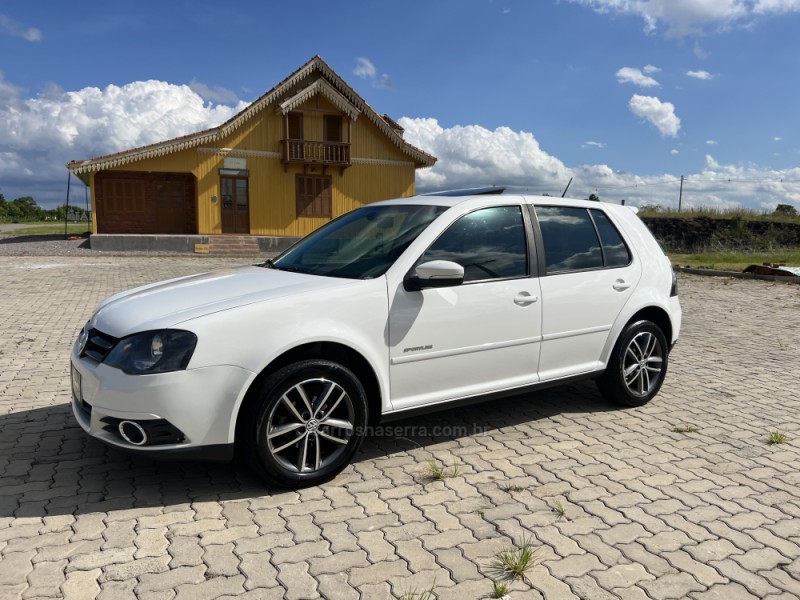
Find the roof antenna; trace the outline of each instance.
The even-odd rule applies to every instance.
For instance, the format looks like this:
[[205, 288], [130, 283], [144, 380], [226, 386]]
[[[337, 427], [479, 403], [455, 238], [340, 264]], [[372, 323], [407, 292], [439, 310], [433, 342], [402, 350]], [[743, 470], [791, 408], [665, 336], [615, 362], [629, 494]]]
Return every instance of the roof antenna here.
[[571, 177], [564, 191], [561, 196], [563, 198], [565, 197], [568, 190], [572, 182], [573, 178]]

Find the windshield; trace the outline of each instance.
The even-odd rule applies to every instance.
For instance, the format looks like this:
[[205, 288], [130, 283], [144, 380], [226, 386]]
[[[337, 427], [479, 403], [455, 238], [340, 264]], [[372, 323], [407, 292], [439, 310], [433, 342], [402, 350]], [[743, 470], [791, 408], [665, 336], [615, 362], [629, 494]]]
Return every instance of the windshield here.
[[276, 269], [316, 275], [357, 279], [366, 279], [381, 276], [429, 224], [447, 209], [442, 206], [418, 205], [393, 205], [367, 206], [353, 211], [329, 223], [308, 236], [269, 264]]

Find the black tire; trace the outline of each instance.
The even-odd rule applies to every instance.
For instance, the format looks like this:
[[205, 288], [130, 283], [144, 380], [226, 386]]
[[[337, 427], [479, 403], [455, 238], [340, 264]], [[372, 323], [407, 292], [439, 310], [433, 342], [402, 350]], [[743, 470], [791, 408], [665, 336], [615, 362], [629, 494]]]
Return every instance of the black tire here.
[[653, 322], [643, 320], [628, 324], [622, 332], [612, 352], [605, 372], [597, 381], [598, 388], [606, 399], [627, 406], [644, 406], [659, 392], [667, 371], [669, 346], [663, 331]]
[[314, 359], [291, 364], [277, 371], [265, 379], [256, 392], [257, 397], [245, 417], [245, 452], [251, 466], [268, 483], [282, 487], [296, 488], [316, 485], [331, 479], [346, 467], [363, 440], [367, 424], [368, 410], [365, 391], [359, 380], [349, 369], [333, 361]]

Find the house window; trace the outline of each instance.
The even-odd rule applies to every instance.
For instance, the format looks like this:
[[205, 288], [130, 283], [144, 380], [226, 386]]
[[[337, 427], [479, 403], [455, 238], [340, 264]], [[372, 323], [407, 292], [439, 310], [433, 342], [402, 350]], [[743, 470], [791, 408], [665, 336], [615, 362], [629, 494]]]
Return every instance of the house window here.
[[290, 112], [287, 119], [288, 123], [288, 139], [297, 140], [303, 140], [303, 114], [299, 112]]
[[332, 214], [332, 189], [331, 176], [307, 175], [297, 174], [296, 179], [296, 208], [298, 217], [319, 217], [330, 218]]
[[324, 141], [329, 142], [342, 142], [342, 120], [341, 116], [325, 115], [324, 118]]

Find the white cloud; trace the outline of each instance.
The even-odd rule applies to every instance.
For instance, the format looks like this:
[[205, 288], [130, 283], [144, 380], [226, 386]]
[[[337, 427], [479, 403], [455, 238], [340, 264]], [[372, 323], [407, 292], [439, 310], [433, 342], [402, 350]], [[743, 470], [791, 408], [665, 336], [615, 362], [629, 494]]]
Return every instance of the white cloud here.
[[694, 78], [700, 80], [710, 80], [714, 78], [714, 75], [704, 70], [690, 70], [685, 74], [689, 77]]
[[721, 32], [738, 25], [747, 26], [758, 16], [771, 16], [800, 11], [800, 0], [569, 0], [591, 8], [600, 13], [625, 14], [637, 16], [644, 20], [646, 32], [663, 32], [669, 37], [697, 36], [709, 32]]
[[31, 195], [42, 205], [61, 204], [64, 200], [66, 175], [65, 164], [74, 159], [84, 159], [157, 142], [216, 126], [228, 119], [246, 106], [242, 101], [234, 107], [208, 103], [187, 85], [175, 85], [158, 81], [139, 81], [120, 86], [110, 85], [103, 89], [92, 87], [68, 93], [55, 87], [34, 98], [24, 98], [18, 88], [6, 83], [0, 78], [0, 192], [8, 198]]
[[718, 145], [718, 142], [714, 140], [710, 139], [708, 141], [707, 139], [705, 143], [708, 145]]
[[[435, 119], [402, 117], [399, 122], [405, 128], [408, 141], [436, 155], [439, 159], [434, 168], [417, 171], [417, 190], [422, 193], [436, 190], [466, 188], [496, 184], [506, 186], [510, 193], [547, 193], [559, 196], [571, 177], [575, 177], [569, 191], [569, 196], [586, 198], [591, 193], [597, 193], [603, 201], [619, 202], [622, 198], [632, 205], [657, 204], [667, 207], [676, 207], [680, 180], [679, 176], [668, 174], [641, 176], [636, 174], [616, 171], [604, 164], [587, 164], [568, 167], [541, 148], [532, 133], [502, 127], [492, 131], [479, 126], [458, 126], [444, 129]], [[800, 186], [791, 182], [800, 179], [800, 168], [780, 171], [750, 167], [725, 166], [718, 163], [709, 155], [699, 173], [689, 173], [684, 186], [684, 206], [707, 206], [721, 208], [741, 206], [759, 209], [773, 209], [779, 203], [794, 202], [800, 209]]]
[[569, 179], [568, 171], [561, 161], [542, 150], [532, 133], [521, 131], [514, 131], [507, 127], [499, 127], [493, 131], [477, 125], [443, 128], [436, 119], [414, 119], [403, 117], [398, 122], [404, 128], [406, 140], [434, 154], [439, 160], [433, 168], [418, 171], [417, 176], [420, 188], [440, 189], [482, 186], [498, 183], [509, 185], [534, 187], [558, 181], [564, 186]]
[[189, 84], [190, 89], [200, 96], [205, 100], [225, 104], [235, 104], [239, 102], [239, 98], [235, 92], [221, 86], [210, 86], [193, 78]]
[[386, 74], [378, 75], [378, 71], [374, 63], [367, 58], [359, 57], [356, 60], [356, 66], [353, 71], [353, 74], [363, 79], [370, 80], [373, 87], [377, 88], [390, 89], [394, 89], [394, 81]]
[[672, 149], [670, 152], [670, 154], [674, 156], [679, 154], [679, 151], [676, 149]]
[[675, 113], [675, 109], [673, 104], [668, 102], [663, 102], [657, 97], [634, 95], [629, 102], [629, 108], [636, 115], [646, 120], [652, 124], [660, 131], [663, 136], [676, 137], [680, 129], [681, 123], [680, 119]]
[[650, 74], [654, 73], [661, 72], [662, 69], [653, 65], [647, 64], [643, 69], [644, 72]]
[[583, 149], [584, 148], [593, 148], [604, 149], [606, 146], [606, 144], [601, 142], [593, 141], [588, 141], [582, 144]]
[[22, 38], [30, 42], [38, 42], [43, 38], [40, 30], [36, 28], [30, 27], [27, 28], [6, 16], [7, 15], [0, 14], [0, 29], [12, 36]]
[[374, 64], [368, 58], [362, 57], [358, 57], [356, 60], [356, 66], [353, 71], [353, 74], [361, 78], [367, 79], [376, 77], [377, 74], [377, 70]]
[[782, 141], [783, 138], [778, 136], [775, 136], [773, 139], [773, 141], [777, 142]]
[[793, 12], [800, 12], [800, 0], [757, 0], [753, 10], [757, 14], [783, 14]]
[[643, 87], [653, 87], [661, 85], [656, 80], [643, 73], [638, 68], [624, 67], [617, 71], [616, 76], [619, 83], [631, 83]]

